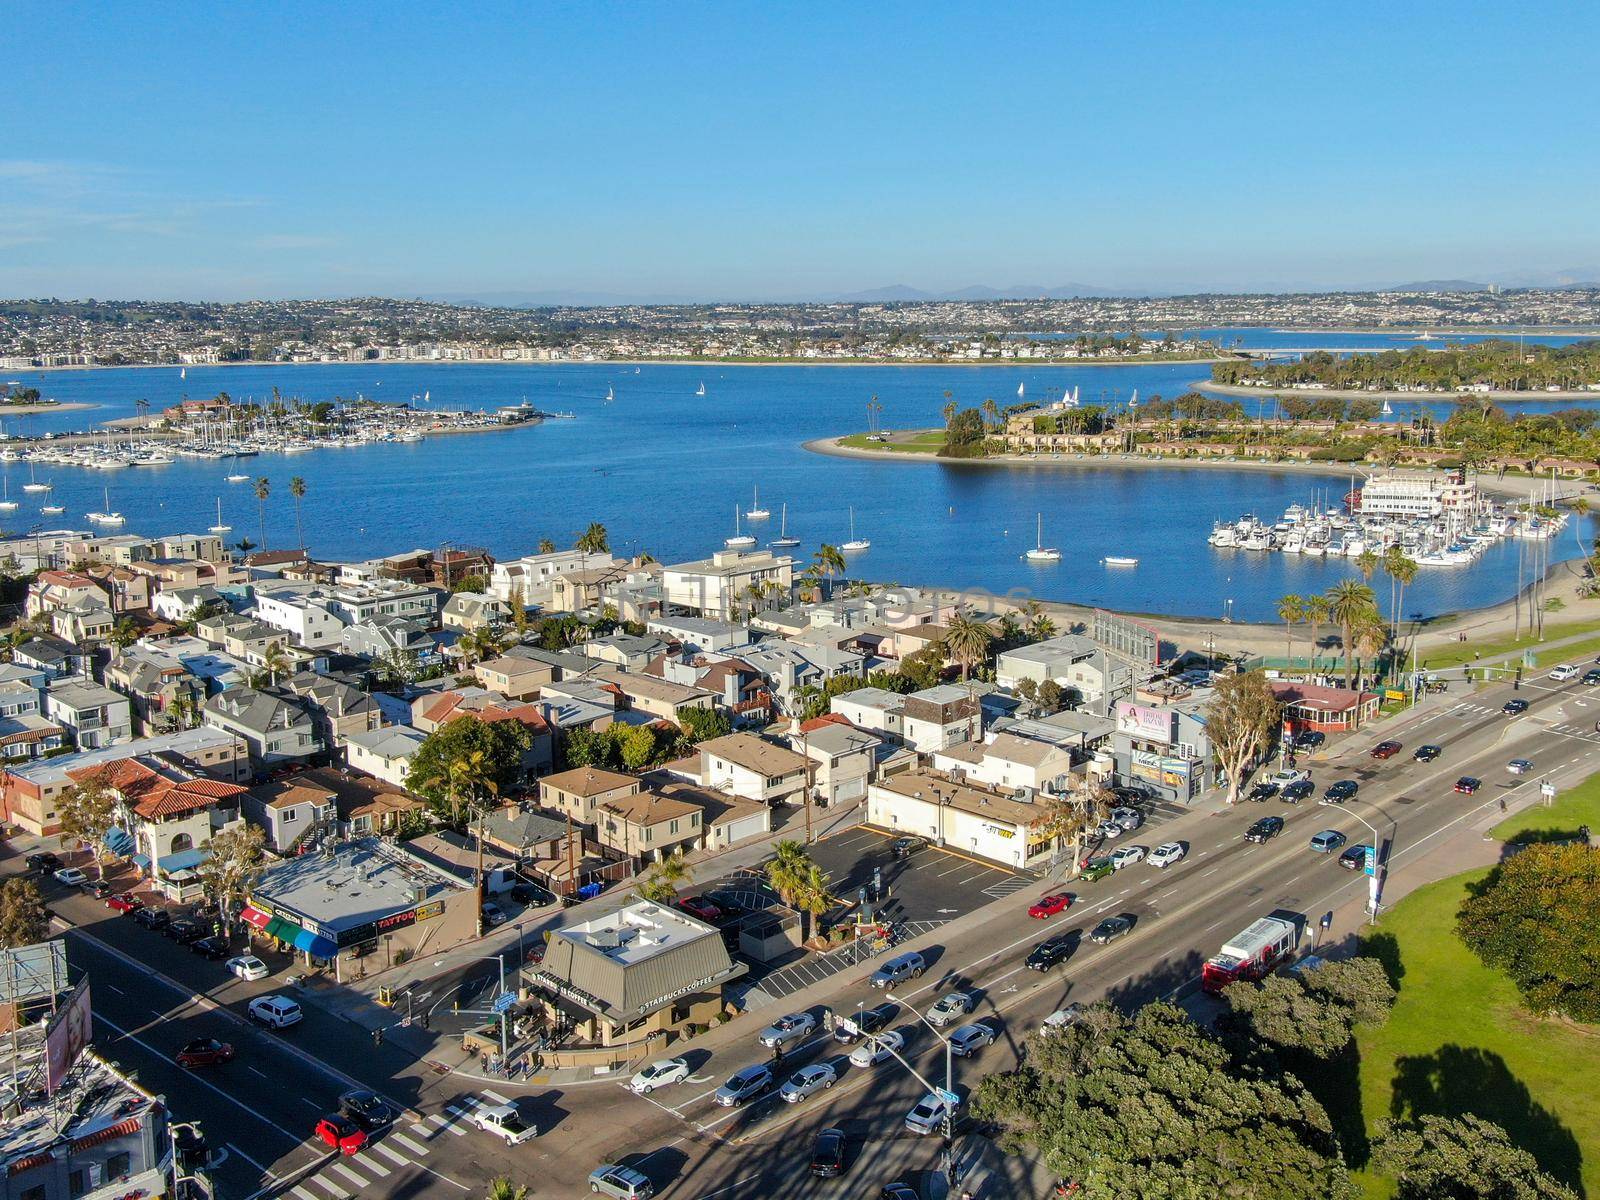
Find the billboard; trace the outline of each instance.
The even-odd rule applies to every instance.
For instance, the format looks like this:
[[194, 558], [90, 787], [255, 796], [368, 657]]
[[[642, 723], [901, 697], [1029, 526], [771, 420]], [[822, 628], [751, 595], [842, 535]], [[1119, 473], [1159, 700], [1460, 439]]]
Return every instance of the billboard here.
[[1186, 759], [1161, 755], [1145, 751], [1133, 751], [1131, 757], [1131, 775], [1176, 790], [1186, 796], [1189, 790], [1192, 763]]
[[66, 990], [68, 986], [64, 941], [58, 939], [0, 951], [0, 1004], [20, 1003], [51, 998]]
[[1115, 726], [1117, 731], [1144, 740], [1171, 744], [1174, 736], [1175, 714], [1168, 710], [1134, 704], [1128, 701], [1118, 700], [1115, 705]]
[[53, 1094], [65, 1079], [74, 1064], [89, 1044], [92, 1035], [89, 979], [86, 975], [71, 992], [46, 1026], [46, 1090]]

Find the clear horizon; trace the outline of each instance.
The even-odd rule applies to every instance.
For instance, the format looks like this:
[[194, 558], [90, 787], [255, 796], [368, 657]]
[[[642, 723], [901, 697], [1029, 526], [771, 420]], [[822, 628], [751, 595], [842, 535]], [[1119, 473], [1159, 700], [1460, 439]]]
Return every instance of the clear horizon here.
[[1445, 279], [1518, 286], [1600, 281], [1600, 236], [1590, 199], [1600, 174], [1593, 123], [1552, 105], [1552, 81], [1583, 78], [1600, 19], [1591, 5], [1542, 4], [1538, 16], [1489, 4], [1351, 5], [1286, 21], [1278, 6], [1233, 5], [1226, 15], [1168, 2], [1127, 11], [1026, 5], [986, 14], [952, 4], [790, 9], [479, 5], [464, 13], [408, 4], [213, 10], [193, 4], [89, 10], [26, 2], [8, 9], [13, 44], [8, 133], [0, 158], [0, 296], [212, 300], [384, 296], [785, 302], [908, 286], [937, 296], [961, 289], [1082, 286], [1113, 293], [1336, 291]]

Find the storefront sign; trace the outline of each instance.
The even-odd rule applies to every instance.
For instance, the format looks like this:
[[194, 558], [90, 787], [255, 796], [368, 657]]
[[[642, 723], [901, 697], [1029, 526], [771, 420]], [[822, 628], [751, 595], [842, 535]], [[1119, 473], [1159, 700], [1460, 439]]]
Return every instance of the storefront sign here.
[[1134, 751], [1131, 756], [1131, 771], [1134, 776], [1178, 790], [1185, 795], [1188, 791], [1192, 765], [1189, 760], [1161, 755], [1152, 752]]
[[1126, 701], [1117, 701], [1115, 708], [1115, 724], [1118, 732], [1143, 740], [1171, 744], [1174, 739], [1175, 714], [1170, 711], [1136, 704]]

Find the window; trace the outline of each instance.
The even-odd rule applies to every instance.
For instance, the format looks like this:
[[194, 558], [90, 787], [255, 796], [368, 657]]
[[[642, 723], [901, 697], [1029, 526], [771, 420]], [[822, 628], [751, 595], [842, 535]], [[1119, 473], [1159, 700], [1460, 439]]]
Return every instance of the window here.
[[174, 854], [191, 849], [193, 845], [192, 837], [186, 833], [180, 833], [172, 838], [169, 852]]
[[41, 1183], [24, 1189], [19, 1193], [19, 1200], [45, 1200], [46, 1194], [46, 1185]]
[[113, 1154], [106, 1159], [106, 1175], [108, 1179], [120, 1179], [125, 1178], [131, 1173], [131, 1154], [125, 1151]]
[[285, 824], [297, 822], [299, 814], [295, 809], [286, 809], [281, 812], [280, 817], [280, 823]]
[[679, 822], [675, 819], [669, 823], [669, 832], [672, 834], [677, 834]]

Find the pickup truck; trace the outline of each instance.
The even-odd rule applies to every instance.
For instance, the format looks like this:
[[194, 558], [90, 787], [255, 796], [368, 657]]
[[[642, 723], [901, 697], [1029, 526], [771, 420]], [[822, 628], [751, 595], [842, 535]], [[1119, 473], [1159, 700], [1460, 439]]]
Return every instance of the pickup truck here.
[[1286, 768], [1277, 771], [1266, 777], [1264, 781], [1275, 785], [1280, 789], [1294, 783], [1310, 778], [1309, 771]]
[[479, 1128], [503, 1138], [511, 1147], [538, 1135], [537, 1127], [521, 1120], [515, 1108], [508, 1105], [482, 1105], [472, 1111], [471, 1121]]

